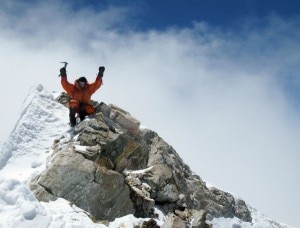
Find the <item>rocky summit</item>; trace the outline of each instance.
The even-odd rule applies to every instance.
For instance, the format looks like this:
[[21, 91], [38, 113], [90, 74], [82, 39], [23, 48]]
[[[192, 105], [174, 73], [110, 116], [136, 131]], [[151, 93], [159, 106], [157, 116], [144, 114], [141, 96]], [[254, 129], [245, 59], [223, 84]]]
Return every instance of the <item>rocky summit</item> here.
[[[177, 152], [154, 131], [140, 127], [140, 122], [126, 111], [113, 104], [95, 103], [97, 110], [96, 114], [79, 123], [75, 128], [71, 129], [53, 143], [53, 153], [48, 158], [46, 169], [31, 180], [30, 187], [38, 199], [46, 202], [60, 198], [65, 199], [86, 211], [94, 221], [112, 221], [116, 218], [129, 214], [144, 218], [157, 218], [157, 208], [168, 216], [163, 227], [210, 227], [209, 220], [218, 217], [236, 217], [247, 222], [252, 222], [251, 214], [244, 201], [216, 188], [208, 188], [203, 180], [192, 172], [179, 156]], [[66, 106], [68, 99], [64, 93], [56, 100]], [[156, 227], [155, 220], [148, 220], [142, 227]]]

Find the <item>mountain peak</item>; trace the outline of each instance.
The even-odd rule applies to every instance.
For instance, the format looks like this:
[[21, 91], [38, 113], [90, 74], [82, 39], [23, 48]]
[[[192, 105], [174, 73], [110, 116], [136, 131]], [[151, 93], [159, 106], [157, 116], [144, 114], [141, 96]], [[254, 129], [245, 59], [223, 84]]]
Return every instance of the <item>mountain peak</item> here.
[[[97, 112], [94, 118], [79, 123], [72, 132], [72, 137], [63, 137], [56, 141], [54, 152], [50, 158], [51, 162], [43, 173], [33, 180], [31, 187], [38, 199], [42, 201], [54, 200], [61, 196], [86, 211], [99, 220], [107, 220], [112, 221], [117, 218], [129, 214], [133, 214], [137, 217], [150, 218], [155, 218], [155, 210], [158, 206], [164, 214], [171, 214], [175, 216], [175, 210], [179, 214], [188, 214], [192, 211], [203, 211], [211, 217], [238, 217], [246, 222], [251, 222], [251, 214], [244, 201], [235, 198], [231, 195], [215, 188], [208, 189], [200, 177], [193, 175], [190, 169], [182, 160], [175, 150], [153, 131], [148, 129], [140, 129], [138, 120], [130, 115], [130, 113], [114, 105], [107, 105], [102, 103], [97, 106]], [[186, 216], [182, 221], [188, 226], [188, 222], [196, 218]]]
[[[0, 210], [5, 212], [4, 226], [11, 227], [22, 227], [25, 223], [30, 226], [47, 227], [51, 224], [62, 224], [72, 226], [79, 226], [75, 221], [79, 219], [85, 223], [81, 227], [118, 227], [123, 226], [130, 220], [129, 226], [158, 227], [184, 226], [201, 227], [207, 227], [211, 224], [215, 227], [221, 227], [225, 224], [238, 227], [252, 227], [258, 225], [277, 227], [287, 227], [266, 218], [250, 207], [241, 199], [214, 187], [208, 188], [203, 180], [192, 172], [187, 164], [182, 160], [177, 152], [154, 131], [140, 127], [140, 122], [128, 112], [115, 105], [95, 102], [97, 113], [81, 122], [74, 128], [70, 128], [68, 124], [68, 110], [65, 106], [68, 100], [67, 96], [63, 93], [56, 99], [53, 93], [46, 92], [42, 85], [34, 85], [25, 101], [19, 120], [0, 153], [0, 189], [6, 189], [0, 196], [3, 200], [4, 204], [0, 206]], [[104, 224], [103, 220], [111, 221]], [[92, 220], [88, 220], [87, 214]]]

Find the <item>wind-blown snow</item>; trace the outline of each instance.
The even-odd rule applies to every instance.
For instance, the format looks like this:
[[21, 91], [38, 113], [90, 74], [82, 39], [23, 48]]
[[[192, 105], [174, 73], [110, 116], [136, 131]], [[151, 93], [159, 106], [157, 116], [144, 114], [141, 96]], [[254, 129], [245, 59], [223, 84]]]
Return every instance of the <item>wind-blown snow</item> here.
[[[68, 119], [68, 110], [63, 106], [54, 100], [58, 93], [50, 93], [45, 90], [42, 85], [35, 85], [31, 90], [23, 105], [22, 111], [14, 128], [7, 141], [2, 146], [0, 153], [0, 228], [36, 227], [37, 228], [59, 228], [106, 227], [105, 225], [93, 223], [89, 218], [86, 212], [65, 200], [61, 199], [47, 203], [38, 201], [28, 187], [31, 177], [45, 169], [46, 165], [46, 158], [52, 151], [51, 147], [55, 139], [59, 138], [62, 134], [67, 135], [69, 130]], [[289, 227], [278, 224], [266, 218], [254, 209], [252, 209], [253, 224], [241, 222], [238, 218], [231, 219], [219, 218], [210, 222], [216, 227]], [[133, 227], [136, 225], [141, 225], [146, 219], [136, 218], [132, 215], [127, 215], [110, 223], [108, 227]], [[165, 216], [157, 210], [157, 212], [160, 216], [157, 220], [158, 224], [162, 226]], [[86, 149], [84, 147], [80, 147], [81, 151]], [[136, 172], [143, 172], [144, 170]]]
[[38, 167], [43, 168], [45, 158], [50, 149], [48, 145], [52, 145], [53, 139], [63, 133], [67, 127], [67, 114], [64, 107], [54, 100], [53, 95], [45, 91], [41, 85], [36, 85], [31, 90], [28, 96], [24, 102], [23, 107], [16, 125], [9, 137], [7, 142], [3, 146], [0, 156], [0, 168], [2, 168], [0, 176], [15, 178], [19, 180], [27, 180], [34, 172], [39, 170]]

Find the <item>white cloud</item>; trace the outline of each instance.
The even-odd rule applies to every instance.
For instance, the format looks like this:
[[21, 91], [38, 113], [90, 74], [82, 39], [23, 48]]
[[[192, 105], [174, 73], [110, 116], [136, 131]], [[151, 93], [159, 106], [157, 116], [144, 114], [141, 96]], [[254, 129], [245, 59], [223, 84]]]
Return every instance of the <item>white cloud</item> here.
[[[239, 195], [270, 216], [288, 223], [299, 209], [299, 201], [294, 198], [300, 190], [298, 161], [299, 135], [299, 112], [294, 105], [299, 94], [292, 93], [290, 89], [299, 86], [298, 74], [300, 70], [297, 66], [300, 58], [298, 41], [300, 37], [299, 26], [295, 20], [286, 21], [274, 16], [263, 21], [264, 25], [260, 26], [255, 22], [247, 22], [236, 31], [223, 31], [217, 30], [204, 23], [196, 23], [193, 28], [180, 29], [172, 28], [160, 32], [156, 31], [140, 32], [131, 30], [126, 20], [130, 9], [112, 9], [99, 12], [93, 9], [84, 9], [75, 13], [70, 6], [57, 1], [53, 4], [22, 5], [22, 11], [20, 5], [7, 7], [3, 2], [0, 6], [0, 40], [1, 50], [0, 57], [1, 65], [0, 72], [2, 85], [0, 101], [6, 111], [1, 113], [1, 140], [5, 137], [12, 128], [22, 102], [33, 83], [41, 83], [49, 90], [62, 91], [58, 76], [61, 61], [69, 61], [68, 71], [70, 82], [83, 75], [92, 81], [100, 64], [107, 66], [104, 78], [104, 86], [93, 96], [97, 100], [102, 100], [107, 103], [114, 103], [128, 110], [150, 128], [156, 131], [172, 145], [189, 165], [203, 178]], [[289, 215], [277, 209], [277, 204], [290, 208]], [[285, 192], [288, 186], [292, 186], [289, 193]], [[270, 194], [273, 198], [266, 200]]]

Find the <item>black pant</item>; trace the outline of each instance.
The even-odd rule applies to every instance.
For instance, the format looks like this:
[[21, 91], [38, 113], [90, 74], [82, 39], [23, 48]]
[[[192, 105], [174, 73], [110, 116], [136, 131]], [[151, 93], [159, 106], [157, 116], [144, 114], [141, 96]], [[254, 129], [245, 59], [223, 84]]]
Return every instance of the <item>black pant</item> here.
[[[70, 124], [71, 126], [75, 126], [76, 124], [76, 108], [70, 108], [69, 111]], [[80, 104], [79, 115], [80, 121], [83, 121], [87, 115], [88, 113], [86, 111], [86, 105], [83, 103]]]

